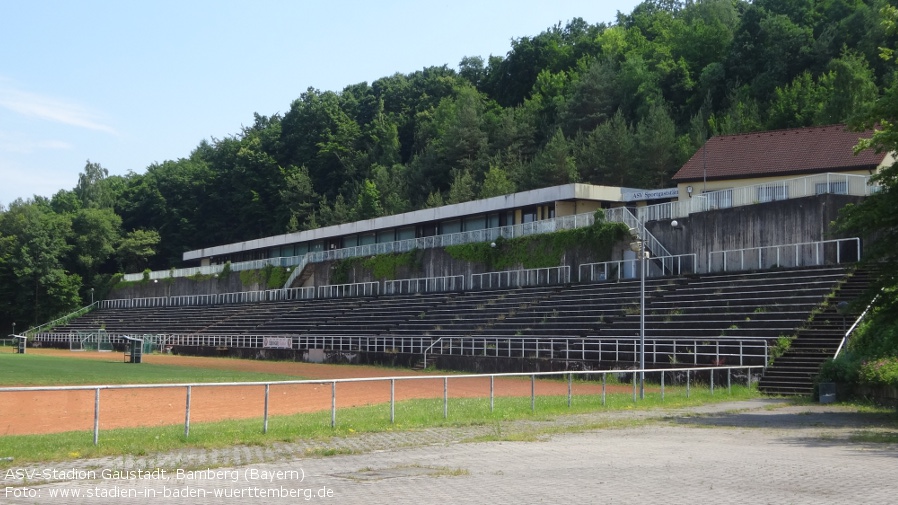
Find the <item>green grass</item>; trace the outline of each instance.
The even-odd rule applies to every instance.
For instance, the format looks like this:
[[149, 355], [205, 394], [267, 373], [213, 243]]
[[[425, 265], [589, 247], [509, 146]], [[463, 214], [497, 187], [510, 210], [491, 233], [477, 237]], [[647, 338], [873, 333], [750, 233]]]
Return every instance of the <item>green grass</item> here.
[[184, 425], [107, 430], [100, 430], [98, 447], [93, 445], [93, 432], [85, 431], [56, 434], [0, 437], [0, 458], [13, 457], [13, 462], [0, 462], [0, 468], [27, 463], [125, 455], [143, 456], [192, 448], [212, 449], [238, 445], [263, 446], [303, 440], [320, 441], [322, 446], [313, 453], [317, 455], [327, 455], [347, 452], [327, 447], [326, 442], [336, 437], [352, 437], [364, 433], [419, 430], [425, 428], [445, 426], [491, 426], [490, 434], [477, 436], [476, 440], [531, 440], [548, 434], [599, 428], [637, 426], [648, 421], [634, 418], [605, 421], [599, 424], [575, 423], [571, 424], [539, 423], [526, 430], [517, 429], [509, 430], [512, 421], [521, 420], [545, 421], [569, 414], [585, 413], [604, 410], [613, 411], [679, 408], [713, 402], [729, 401], [757, 397], [757, 392], [741, 386], [733, 386], [731, 395], [723, 388], [718, 388], [713, 397], [707, 389], [693, 386], [690, 397], [686, 399], [684, 387], [668, 387], [665, 400], [661, 400], [660, 393], [647, 394], [645, 400], [634, 403], [631, 394], [609, 394], [603, 407], [599, 395], [575, 396], [571, 407], [567, 406], [567, 396], [536, 397], [536, 411], [531, 411], [530, 398], [496, 398], [494, 411], [490, 411], [488, 398], [449, 398], [448, 418], [443, 418], [443, 399], [414, 400], [399, 402], [395, 405], [395, 423], [391, 424], [389, 404], [336, 410], [336, 428], [330, 427], [331, 411], [269, 418], [269, 433], [262, 433], [262, 419], [224, 421], [191, 425], [189, 438], [184, 438]]
[[135, 364], [123, 363], [121, 353], [109, 353], [109, 360], [101, 360], [72, 358], [31, 354], [24, 355], [0, 353], [0, 386], [37, 386], [164, 383], [262, 381], [299, 380], [303, 377], [270, 374], [145, 363]]

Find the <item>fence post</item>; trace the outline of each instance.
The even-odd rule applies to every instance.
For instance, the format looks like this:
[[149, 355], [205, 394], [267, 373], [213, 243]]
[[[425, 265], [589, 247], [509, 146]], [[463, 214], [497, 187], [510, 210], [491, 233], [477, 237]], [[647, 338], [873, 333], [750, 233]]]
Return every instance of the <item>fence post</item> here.
[[688, 369], [686, 372], [686, 397], [689, 398], [690, 394], [690, 372]]
[[535, 411], [535, 374], [531, 374], [531, 411]]
[[331, 421], [331, 429], [335, 428], [336, 420], [336, 381], [332, 381], [332, 398]]
[[602, 405], [605, 406], [606, 404], [606, 381], [607, 373], [602, 373], [602, 392], [601, 397]]
[[189, 435], [190, 423], [190, 418], [191, 396], [192, 386], [188, 385], [187, 387], [186, 396], [185, 422], [185, 426], [184, 435], [187, 439]]
[[264, 395], [264, 408], [263, 433], [267, 435], [268, 429], [269, 400], [270, 384], [265, 384]]
[[444, 410], [443, 408], [444, 419], [448, 418], [448, 377], [444, 377], [444, 392], [443, 396], [444, 402]]
[[665, 372], [661, 371], [661, 380], [660, 382], [661, 386], [661, 400], [664, 401], [665, 397]]
[[490, 374], [490, 412], [494, 412], [494, 376]]
[[95, 393], [95, 398], [94, 421], [94, 433], [93, 442], [96, 447], [98, 445], [99, 425], [100, 399], [100, 388], [96, 388]]
[[392, 425], [395, 421], [395, 379], [390, 379], [390, 421]]
[[568, 406], [570, 409], [572, 402], [572, 378], [573, 374], [569, 372], [568, 381]]

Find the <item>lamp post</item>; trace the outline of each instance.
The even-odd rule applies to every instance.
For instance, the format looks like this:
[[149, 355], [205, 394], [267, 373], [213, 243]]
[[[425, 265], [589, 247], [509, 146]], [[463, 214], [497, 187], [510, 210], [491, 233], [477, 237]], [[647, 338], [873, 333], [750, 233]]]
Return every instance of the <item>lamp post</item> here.
[[645, 226], [643, 223], [643, 234], [637, 228], [631, 228], [630, 233], [637, 240], [630, 245], [631, 249], [638, 254], [639, 258], [640, 280], [640, 318], [639, 333], [640, 343], [639, 347], [640, 387], [640, 399], [645, 399], [645, 304], [645, 273], [646, 265], [645, 261], [646, 257], [645, 238]]
[[90, 290], [91, 296], [91, 305], [95, 304], [94, 303], [94, 290], [96, 290], [92, 287]]
[[15, 329], [16, 324], [13, 320], [12, 325], [12, 333], [15, 337], [16, 334]]

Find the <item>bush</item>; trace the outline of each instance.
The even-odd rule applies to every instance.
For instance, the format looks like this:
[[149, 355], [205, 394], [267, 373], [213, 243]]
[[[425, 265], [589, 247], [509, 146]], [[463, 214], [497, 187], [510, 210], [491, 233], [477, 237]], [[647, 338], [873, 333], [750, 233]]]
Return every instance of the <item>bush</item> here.
[[844, 353], [837, 358], [826, 361], [821, 367], [818, 382], [833, 382], [851, 384], [858, 383], [859, 361], [855, 356], [850, 353]]
[[873, 361], [868, 361], [861, 364], [858, 374], [860, 382], [864, 384], [898, 386], [898, 358], [893, 357], [883, 358]]
[[851, 338], [850, 348], [860, 355], [873, 359], [898, 355], [898, 325], [889, 314], [878, 311], [859, 326]]

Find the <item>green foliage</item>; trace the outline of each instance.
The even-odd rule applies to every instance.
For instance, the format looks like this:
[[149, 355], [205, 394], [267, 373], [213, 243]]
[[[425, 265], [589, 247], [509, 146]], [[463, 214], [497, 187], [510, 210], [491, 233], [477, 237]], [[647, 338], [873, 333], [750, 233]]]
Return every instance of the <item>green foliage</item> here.
[[489, 270], [503, 270], [515, 268], [546, 268], [560, 265], [565, 252], [576, 247], [584, 247], [601, 257], [610, 258], [611, 249], [614, 243], [625, 238], [628, 232], [626, 226], [620, 223], [610, 223], [605, 221], [598, 212], [599, 217], [592, 226], [570, 230], [562, 230], [547, 234], [533, 235], [508, 239], [501, 237], [495, 241], [495, 247], [486, 242], [456, 245], [445, 247], [446, 252], [455, 259], [483, 265]]
[[833, 382], [847, 384], [854, 384], [858, 382], [859, 376], [860, 361], [853, 353], [845, 352], [835, 359], [831, 359], [825, 362], [821, 367], [817, 382]]
[[770, 359], [771, 363], [777, 358], [785, 354], [789, 349], [794, 338], [793, 336], [780, 335], [777, 339], [775, 343], [770, 349]]
[[818, 381], [841, 382], [853, 384], [860, 383], [888, 385], [898, 385], [898, 358], [898, 327], [894, 323], [894, 316], [880, 308], [859, 325], [848, 342], [848, 349], [837, 358], [824, 363]]
[[879, 385], [898, 386], [898, 357], [888, 357], [862, 363], [858, 373], [859, 382], [863, 384]]
[[356, 259], [335, 260], [331, 266], [331, 273], [330, 284], [336, 285], [341, 284], [347, 284], [349, 280], [349, 273], [352, 269], [354, 263]]
[[373, 278], [379, 280], [392, 280], [398, 277], [402, 268], [406, 268], [412, 271], [420, 270], [423, 255], [423, 251], [414, 250], [403, 253], [394, 253], [377, 255], [365, 258], [352, 258], [335, 261], [331, 267], [331, 284], [345, 284], [349, 282], [349, 273], [357, 268], [370, 272]]
[[[282, 288], [289, 277], [290, 273], [285, 267], [279, 267], [268, 264], [261, 269], [249, 270], [244, 270], [240, 271], [240, 279], [243, 286], [259, 285], [261, 289], [275, 289]], [[211, 276], [200, 276], [196, 280], [205, 280], [211, 278]], [[226, 264], [226, 266], [230, 272], [230, 266]], [[220, 278], [224, 276], [220, 273]]]
[[403, 253], [384, 254], [362, 259], [362, 265], [371, 271], [375, 279], [385, 280], [391, 280], [397, 277], [400, 268], [407, 268], [414, 270], [420, 268], [422, 259], [423, 251], [414, 250]]
[[262, 270], [262, 276], [264, 285], [269, 289], [278, 289], [283, 287], [289, 277], [289, 271], [283, 267], [278, 267], [271, 265], [266, 265]]

